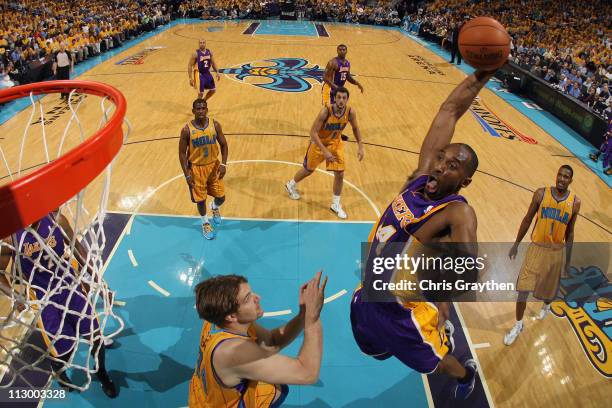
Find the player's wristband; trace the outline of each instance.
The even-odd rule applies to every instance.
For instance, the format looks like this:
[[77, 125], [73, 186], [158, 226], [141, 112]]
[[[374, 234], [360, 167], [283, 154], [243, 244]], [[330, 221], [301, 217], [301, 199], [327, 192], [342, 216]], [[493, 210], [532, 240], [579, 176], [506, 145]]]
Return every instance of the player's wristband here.
[[184, 177], [188, 180], [192, 179], [192, 176], [191, 175], [187, 175]]
[[227, 165], [223, 163], [220, 163], [220, 166], [227, 167]]

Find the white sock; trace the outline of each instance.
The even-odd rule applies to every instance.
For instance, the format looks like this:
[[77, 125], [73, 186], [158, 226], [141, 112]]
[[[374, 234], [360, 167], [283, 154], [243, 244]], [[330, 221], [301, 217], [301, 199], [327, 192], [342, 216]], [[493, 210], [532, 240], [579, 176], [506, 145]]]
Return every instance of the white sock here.
[[213, 199], [213, 202], [211, 204], [211, 208], [214, 210], [216, 210], [220, 208], [220, 206], [217, 206], [215, 201]]
[[296, 183], [294, 179], [291, 179], [287, 184], [292, 188], [296, 186], [297, 183]]
[[205, 216], [201, 216], [202, 221], [202, 225], [203, 224], [209, 223], [208, 216], [209, 215], [203, 215]]
[[521, 326], [522, 328], [523, 324], [523, 320], [522, 319], [516, 322], [516, 326]]
[[334, 195], [333, 196], [332, 203], [335, 205], [340, 205], [340, 196]]

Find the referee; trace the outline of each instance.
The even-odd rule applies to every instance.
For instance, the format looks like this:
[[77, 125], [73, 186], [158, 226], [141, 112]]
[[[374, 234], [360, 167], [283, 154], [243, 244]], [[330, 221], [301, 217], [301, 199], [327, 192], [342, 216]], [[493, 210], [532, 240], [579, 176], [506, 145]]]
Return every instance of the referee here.
[[[54, 62], [52, 68], [53, 73], [57, 80], [66, 80], [70, 79], [70, 73], [73, 69], [74, 65], [74, 58], [72, 54], [67, 52], [66, 48], [64, 43], [60, 43], [60, 50], [55, 54], [54, 58]], [[62, 93], [61, 98], [63, 99], [65, 98], [68, 102], [69, 93]]]

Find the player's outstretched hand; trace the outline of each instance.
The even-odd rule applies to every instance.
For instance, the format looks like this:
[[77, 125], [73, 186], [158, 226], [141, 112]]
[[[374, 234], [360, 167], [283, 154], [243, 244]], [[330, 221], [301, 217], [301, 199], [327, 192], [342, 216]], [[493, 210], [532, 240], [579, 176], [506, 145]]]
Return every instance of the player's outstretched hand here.
[[321, 282], [322, 271], [319, 271], [312, 280], [309, 281], [301, 292], [301, 297], [300, 302], [303, 299], [305, 310], [305, 324], [311, 324], [316, 322], [319, 318], [324, 302], [324, 295], [325, 287], [327, 283], [328, 277], [325, 277], [322, 283]]
[[358, 147], [358, 152], [357, 157], [358, 155], [358, 160], [361, 161], [364, 159], [365, 153], [364, 149], [362, 144], [360, 143]]
[[364, 91], [364, 89], [362, 85], [360, 84], [358, 84], [358, 87], [360, 90], [362, 94]]

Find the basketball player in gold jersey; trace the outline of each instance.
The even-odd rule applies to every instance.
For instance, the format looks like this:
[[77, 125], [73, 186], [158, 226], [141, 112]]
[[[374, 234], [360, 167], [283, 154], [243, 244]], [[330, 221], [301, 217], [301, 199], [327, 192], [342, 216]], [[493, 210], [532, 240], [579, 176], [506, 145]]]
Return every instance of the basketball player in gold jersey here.
[[[510, 331], [504, 336], [504, 343], [511, 346], [523, 329], [523, 318], [529, 291], [535, 298], [545, 301], [538, 318], [543, 319], [549, 312], [551, 303], [557, 293], [562, 270], [569, 266], [573, 241], [575, 224], [580, 208], [580, 200], [574, 193], [568, 190], [573, 178], [573, 169], [568, 165], [562, 165], [558, 171], [555, 187], [544, 187], [536, 190], [526, 214], [521, 223], [516, 240], [509, 253], [511, 259], [515, 258], [520, 243], [527, 232], [535, 215], [536, 220], [532, 233], [532, 242], [528, 248], [517, 282], [517, 289], [519, 293], [516, 305], [516, 323]], [[563, 259], [563, 248], [566, 248], [565, 263]]]
[[347, 216], [340, 203], [340, 196], [342, 191], [345, 166], [342, 131], [350, 121], [358, 147], [358, 157], [359, 161], [363, 160], [365, 154], [357, 121], [357, 115], [355, 109], [348, 106], [349, 91], [345, 88], [338, 88], [336, 92], [335, 103], [330, 106], [323, 107], [312, 125], [310, 133], [311, 140], [304, 159], [303, 166], [285, 186], [290, 198], [296, 200], [300, 198], [296, 188], [297, 183], [312, 174], [320, 163], [326, 161], [326, 170], [334, 172], [333, 197], [330, 209], [341, 219], [346, 219]]
[[[263, 315], [259, 296], [252, 291], [245, 277], [236, 275], [216, 276], [196, 285], [196, 306], [199, 316], [205, 320], [201, 334], [198, 361], [189, 387], [189, 408], [215, 408], [219, 407], [244, 408], [272, 408], [280, 406], [288, 394], [288, 386], [279, 384], [312, 384], [318, 380], [322, 355], [322, 325], [319, 317], [324, 303], [324, 293], [327, 277], [321, 282], [321, 271], [314, 278], [300, 288], [299, 299], [299, 314], [283, 326], [270, 330], [264, 328], [255, 322]], [[294, 341], [303, 329], [305, 338], [296, 359], [279, 354], [280, 350]]]
[[[194, 120], [190, 121], [181, 131], [179, 146], [179, 160], [190, 190], [192, 201], [197, 204], [198, 211], [202, 219], [202, 230], [205, 238], [211, 240], [215, 238], [216, 234], [208, 218], [206, 211], [206, 199], [208, 194], [215, 198], [211, 204], [212, 220], [217, 227], [221, 222], [220, 207], [225, 200], [223, 177], [225, 176], [227, 166], [228, 146], [219, 122], [208, 116], [207, 102], [202, 99], [196, 99], [192, 105], [192, 111], [194, 115]], [[221, 154], [221, 161], [219, 161], [219, 150]]]

